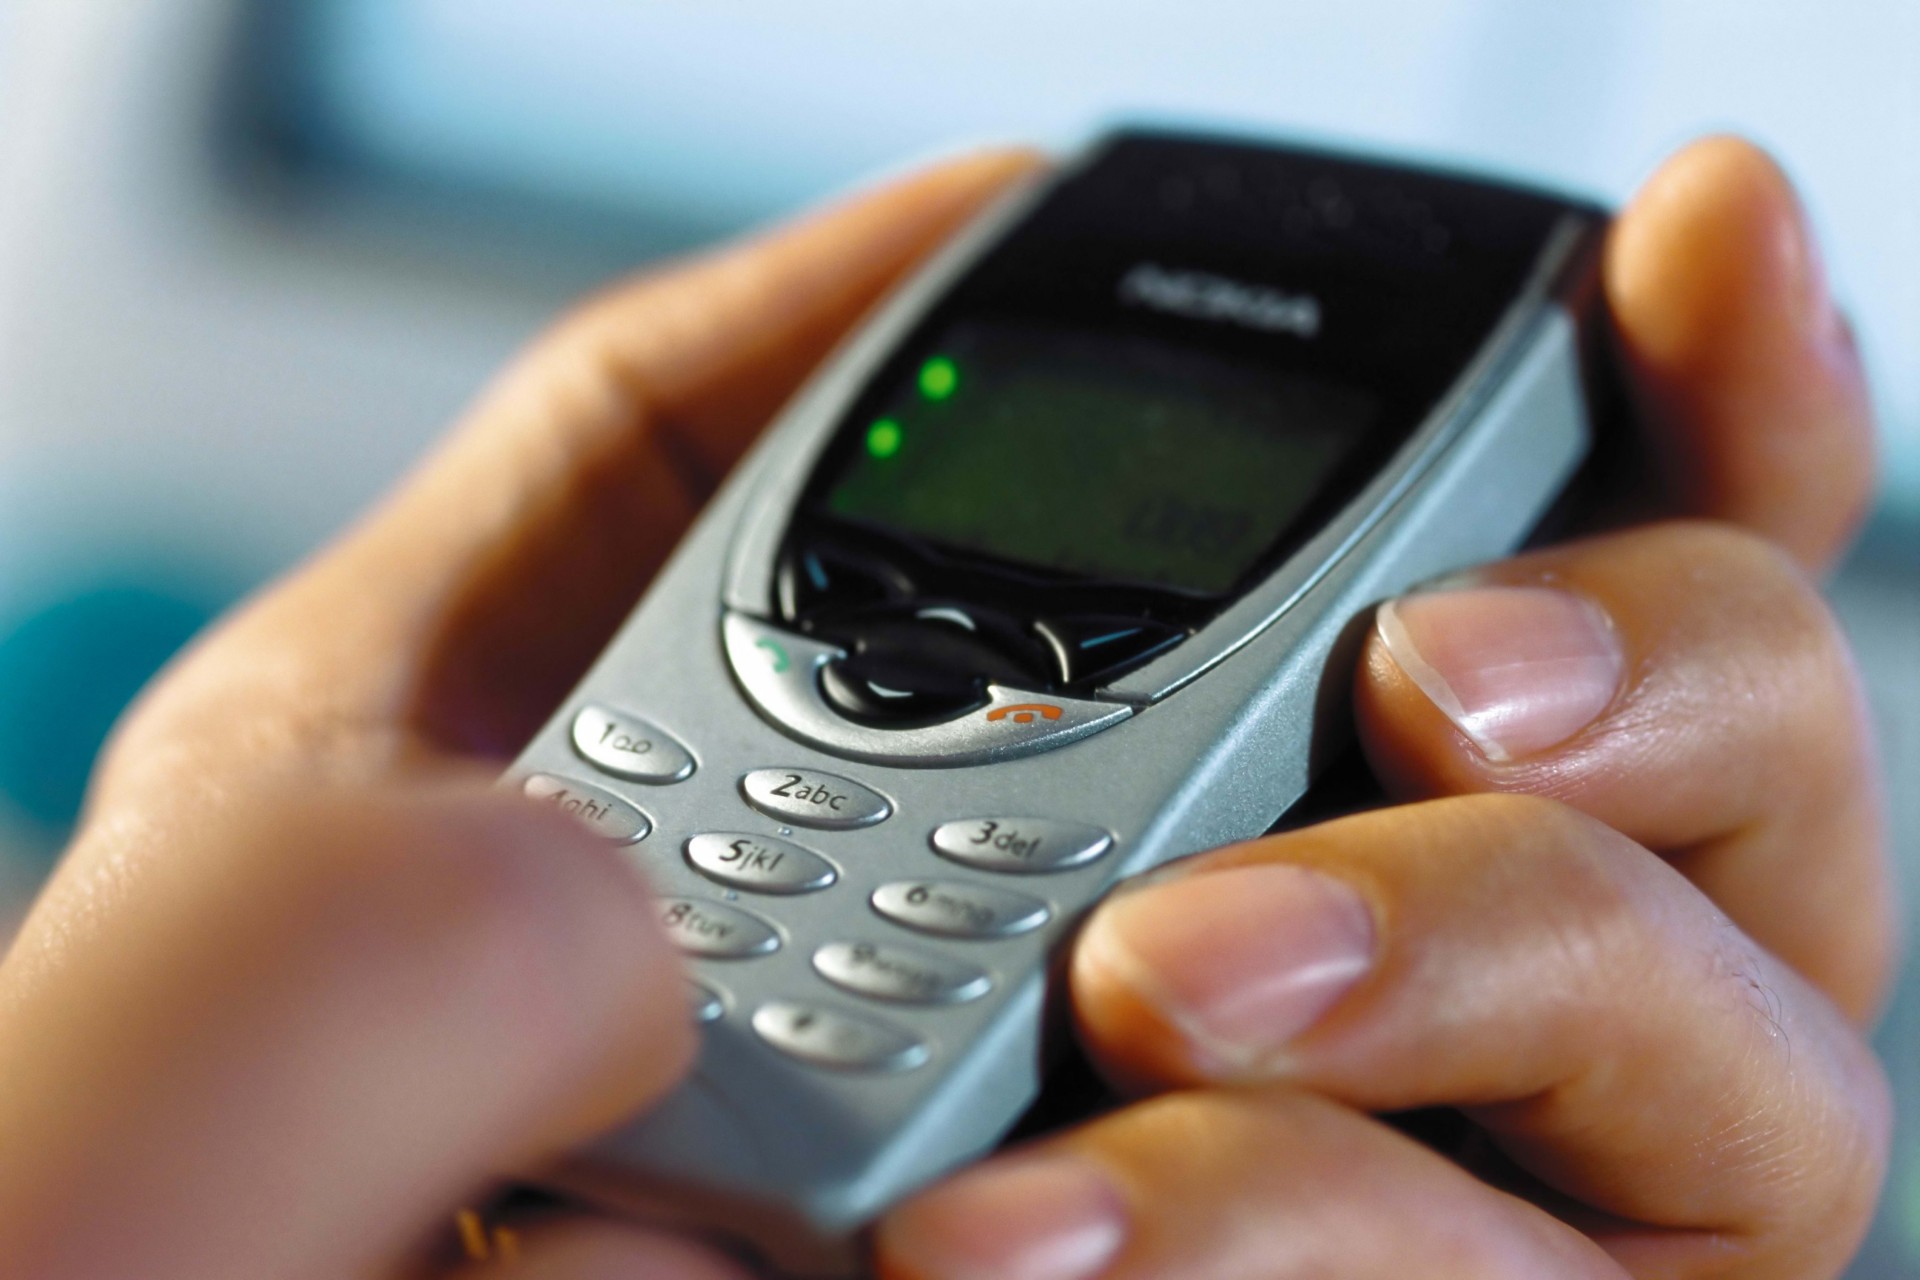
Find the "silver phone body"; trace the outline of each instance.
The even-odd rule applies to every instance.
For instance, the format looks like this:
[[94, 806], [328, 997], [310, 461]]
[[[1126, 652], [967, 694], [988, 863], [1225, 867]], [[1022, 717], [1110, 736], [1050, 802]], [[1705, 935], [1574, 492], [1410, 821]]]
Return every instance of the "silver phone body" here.
[[[1570, 211], [1478, 356], [1358, 498], [1270, 577], [1184, 643], [1074, 706], [1060, 721], [986, 721], [930, 738], [825, 721], [804, 680], [833, 647], [780, 631], [773, 602], [774, 554], [797, 493], [849, 402], [916, 318], [1045, 192], [1043, 181], [1003, 198], [891, 296], [791, 402], [725, 484], [604, 654], [512, 766], [509, 782], [543, 776], [586, 783], [643, 811], [650, 829], [629, 851], [661, 896], [744, 908], [774, 929], [778, 948], [741, 958], [690, 958], [690, 971], [719, 1002], [691, 1077], [659, 1106], [544, 1176], [546, 1184], [610, 1210], [729, 1235], [784, 1272], [808, 1278], [858, 1274], [858, 1231], [899, 1198], [993, 1147], [1038, 1094], [1046, 1067], [1042, 1027], [1050, 961], [1086, 910], [1119, 881], [1188, 854], [1262, 834], [1302, 795], [1319, 767], [1346, 743], [1352, 659], [1374, 604], [1431, 578], [1509, 553], [1535, 528], [1587, 454], [1590, 431], [1579, 322], [1567, 298], [1569, 262], [1592, 247], [1596, 219]], [[1001, 873], [953, 863], [930, 848], [930, 832], [948, 821], [1044, 817], [1102, 828], [1113, 842], [1099, 858], [1046, 874]], [[876, 890], [914, 880], [1014, 891], [1045, 903], [1046, 922], [1016, 936], [948, 941], [907, 930], [873, 909]], [[984, 995], [923, 1006], [864, 998], [827, 981], [814, 965], [820, 947], [846, 942], [951, 957], [990, 976]], [[771, 1002], [796, 1002], [896, 1030], [922, 1047], [908, 1069], [854, 1070], [817, 1066], [768, 1043], [753, 1020]], [[819, 891], [770, 896], [718, 883], [689, 863], [688, 841], [712, 831], [789, 839], [829, 861], [837, 879]], [[818, 830], [773, 818], [744, 802], [742, 777], [769, 767], [844, 777], [885, 797], [890, 816], [854, 829]], [[665, 784], [627, 781], [598, 770], [575, 741], [576, 720], [591, 707], [639, 716], [687, 753], [692, 770]]]

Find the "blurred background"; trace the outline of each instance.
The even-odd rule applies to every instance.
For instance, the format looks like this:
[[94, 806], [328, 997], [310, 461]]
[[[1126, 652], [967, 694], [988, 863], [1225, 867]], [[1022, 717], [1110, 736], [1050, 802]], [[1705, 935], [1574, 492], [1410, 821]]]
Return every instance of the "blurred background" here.
[[[1700, 132], [1735, 128], [1771, 146], [1803, 185], [1876, 377], [1889, 465], [1881, 509], [1833, 594], [1860, 652], [1889, 763], [1896, 841], [1911, 883], [1920, 864], [1920, 401], [1920, 7], [1911, 0], [1614, 0], [1601, 4], [1501, 0], [1183, 1], [1173, 22], [1163, 0], [983, 0], [905, 5], [874, 0], [271, 0], [0, 0], [0, 935], [55, 855], [78, 804], [89, 763], [113, 717], [161, 661], [217, 611], [321, 542], [393, 479], [509, 353], [572, 296], [612, 274], [740, 232], [884, 171], [979, 140], [1027, 139], [1064, 147], [1112, 118], [1218, 122], [1459, 162], [1622, 199], [1666, 150]], [[1920, 1126], [1908, 1123], [1883, 1220], [1855, 1275], [1888, 1280], [1920, 1270]], [[1912, 973], [1881, 1040], [1911, 1112], [1920, 1107], [1920, 972]]]

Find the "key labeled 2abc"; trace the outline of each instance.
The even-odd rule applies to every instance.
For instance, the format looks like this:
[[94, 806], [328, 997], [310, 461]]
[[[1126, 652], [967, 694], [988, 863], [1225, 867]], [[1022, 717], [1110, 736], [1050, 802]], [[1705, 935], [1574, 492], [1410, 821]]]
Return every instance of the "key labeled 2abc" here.
[[741, 779], [741, 790], [748, 803], [764, 814], [800, 825], [823, 829], [849, 829], [871, 825], [889, 817], [893, 805], [877, 791], [839, 775], [800, 768], [769, 768], [752, 771]]

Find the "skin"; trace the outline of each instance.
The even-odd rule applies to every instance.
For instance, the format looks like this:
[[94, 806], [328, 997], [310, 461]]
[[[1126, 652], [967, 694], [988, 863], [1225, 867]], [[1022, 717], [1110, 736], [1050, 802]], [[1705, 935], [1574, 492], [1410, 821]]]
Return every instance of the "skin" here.
[[[1200, 857], [1101, 908], [1072, 961], [1072, 995], [1086, 1045], [1141, 1100], [1062, 1137], [985, 1162], [897, 1210], [877, 1232], [877, 1268], [890, 1280], [1012, 1276], [1006, 1241], [1059, 1227], [1028, 1187], [1057, 1167], [1097, 1184], [1118, 1234], [1088, 1243], [1102, 1277], [1834, 1276], [1858, 1244], [1885, 1174], [1886, 1089], [1860, 1031], [1884, 992], [1896, 946], [1870, 751], [1848, 654], [1812, 582], [1845, 546], [1869, 497], [1874, 459], [1864, 382], [1782, 174], [1747, 143], [1712, 138], [1670, 160], [1621, 218], [1604, 275], [1640, 436], [1633, 469], [1615, 479], [1608, 528], [1484, 572], [1487, 582], [1572, 585], [1610, 616], [1626, 658], [1623, 688], [1595, 722], [1556, 747], [1496, 764], [1451, 724], [1374, 638], [1355, 677], [1360, 735], [1398, 806]], [[40, 1277], [358, 1277], [445, 1274], [444, 1224], [505, 1171], [533, 1169], [669, 1088], [691, 1053], [676, 966], [626, 865], [552, 814], [485, 792], [484, 776], [546, 717], [611, 633], [720, 477], [801, 378], [890, 283], [1036, 159], [1003, 152], [948, 163], [736, 248], [618, 287], [562, 322], [501, 377], [431, 459], [341, 542], [237, 612], [173, 666], [124, 722], [98, 772], [81, 831], [0, 971], [0, 1237], [18, 1274]], [[1112, 964], [1115, 929], [1247, 910], [1231, 879], [1292, 865], [1348, 886], [1373, 938], [1368, 969], [1309, 1027], [1272, 1051], [1221, 1056], [1165, 1003], [1204, 955], [1172, 951], [1146, 973]], [[526, 1229], [525, 1275], [730, 1278], [738, 1267], [691, 1244], [623, 1225], [569, 1217]], [[1457, 1107], [1483, 1136], [1456, 1161], [1401, 1135], [1373, 1112]]]

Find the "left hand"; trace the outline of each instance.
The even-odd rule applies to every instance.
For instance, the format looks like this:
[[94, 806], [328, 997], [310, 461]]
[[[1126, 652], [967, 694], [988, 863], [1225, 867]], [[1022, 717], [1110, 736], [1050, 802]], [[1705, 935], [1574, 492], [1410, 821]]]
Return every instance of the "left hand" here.
[[[1822, 1280], [1842, 1271], [1868, 1227], [1884, 1174], [1891, 1123], [1885, 1082], [1861, 1031], [1886, 991], [1897, 932], [1879, 822], [1876, 765], [1848, 650], [1809, 580], [1843, 548], [1871, 492], [1871, 428], [1863, 379], [1784, 178], [1758, 151], [1724, 138], [1683, 151], [1615, 225], [1605, 270], [1622, 362], [1641, 420], [1647, 462], [1609, 504], [1668, 521], [1537, 552], [1381, 607], [1357, 684], [1358, 725], [1374, 769], [1395, 798], [1416, 802], [1200, 856], [1122, 892], [1092, 915], [1073, 956], [1072, 989], [1084, 1040], [1112, 1078], [1154, 1098], [959, 1175], [896, 1212], [879, 1231], [882, 1274], [895, 1280], [1261, 1280], [1390, 1277]], [[1454, 1108], [1473, 1126], [1448, 1159], [1373, 1117], [1422, 1108]]]
[[[693, 1049], [679, 967], [626, 860], [518, 797], [486, 793], [480, 782], [545, 719], [620, 623], [709, 491], [797, 383], [886, 287], [1034, 160], [1011, 151], [970, 156], [871, 192], [787, 228], [616, 288], [559, 325], [507, 372], [436, 456], [359, 528], [237, 612], [166, 671], [117, 730], [94, 779], [80, 831], [0, 969], [0, 1275], [28, 1280], [372, 1280], [412, 1274], [453, 1231], [454, 1211], [636, 1112], [670, 1085]], [[573, 1279], [734, 1279], [741, 1269], [703, 1248], [625, 1225], [579, 1217], [522, 1235], [520, 1275]]]

